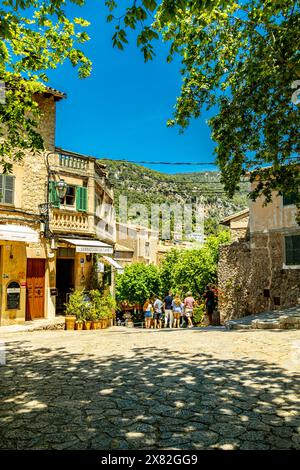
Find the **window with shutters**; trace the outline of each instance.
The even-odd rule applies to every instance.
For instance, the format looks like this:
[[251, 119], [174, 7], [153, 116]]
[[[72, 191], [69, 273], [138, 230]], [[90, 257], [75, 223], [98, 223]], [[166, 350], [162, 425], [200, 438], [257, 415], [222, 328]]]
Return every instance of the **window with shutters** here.
[[54, 181], [50, 181], [49, 184], [49, 202], [51, 203], [52, 207], [59, 208], [60, 206], [60, 199], [57, 193], [56, 187], [56, 183]]
[[66, 193], [66, 196], [62, 199], [61, 200], [61, 205], [69, 207], [75, 207], [76, 193], [76, 187], [74, 186], [70, 186], [68, 185]]
[[87, 196], [87, 188], [82, 186], [77, 186], [76, 189], [76, 210], [78, 211], [87, 212], [87, 203], [88, 205]]
[[3, 175], [0, 175], [0, 203], [2, 204], [6, 204], [13, 205], [14, 203], [14, 189], [15, 183], [14, 185], [15, 178], [14, 176], [6, 175], [1, 174]]
[[286, 236], [285, 239], [285, 262], [286, 266], [300, 266], [300, 234], [298, 235]]

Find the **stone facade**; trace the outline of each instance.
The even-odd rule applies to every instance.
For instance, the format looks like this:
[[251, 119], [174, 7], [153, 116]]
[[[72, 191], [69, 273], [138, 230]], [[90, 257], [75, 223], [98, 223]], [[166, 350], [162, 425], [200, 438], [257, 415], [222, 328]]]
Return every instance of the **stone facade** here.
[[227, 321], [253, 314], [292, 307], [300, 303], [300, 266], [287, 266], [285, 255], [285, 236], [300, 234], [300, 228], [295, 220], [296, 206], [283, 206], [281, 197], [274, 197], [273, 202], [265, 207], [260, 200], [250, 205], [250, 226], [247, 236], [229, 245], [220, 246], [218, 273], [219, 303], [220, 319], [222, 324]]
[[[40, 290], [43, 296], [36, 317], [54, 319], [58, 304], [57, 299], [58, 261], [66, 259], [65, 271], [73, 270], [69, 280], [72, 288], [81, 288], [86, 287], [91, 277], [93, 256], [76, 252], [74, 245], [67, 243], [62, 239], [71, 237], [98, 239], [113, 246], [114, 240], [113, 189], [108, 183], [105, 168], [95, 158], [64, 151], [55, 147], [56, 103], [65, 95], [50, 88], [50, 92], [35, 96], [42, 113], [39, 130], [44, 140], [45, 152], [27, 153], [22, 162], [13, 165], [13, 203], [0, 202], [0, 227], [9, 226], [13, 229], [16, 225], [28, 227], [34, 231], [39, 242], [29, 243], [15, 241], [11, 235], [4, 234], [0, 240], [0, 326], [18, 323], [33, 319], [28, 313], [29, 284], [32, 280], [32, 274], [28, 284], [28, 260], [43, 263], [42, 285], [38, 288], [31, 287], [35, 294]], [[61, 179], [74, 188], [74, 200], [71, 204], [60, 201], [57, 207], [49, 208], [50, 224], [53, 240], [47, 238], [42, 222], [39, 205], [52, 202], [49, 197], [48, 184], [54, 184]], [[21, 292], [18, 308], [7, 308], [7, 293], [10, 282], [18, 282]], [[86, 199], [84, 209], [77, 207], [77, 188], [85, 188]], [[72, 264], [66, 265], [72, 260]]]
[[240, 212], [231, 215], [222, 220], [220, 224], [228, 227], [230, 231], [232, 242], [240, 240], [238, 239], [243, 239], [247, 236], [249, 229], [249, 208]]
[[[118, 255], [118, 261], [120, 261], [121, 265], [125, 266], [129, 264], [138, 262], [146, 264], [157, 264], [157, 254], [159, 241], [156, 232], [145, 227], [117, 222], [116, 225], [116, 241], [119, 246]], [[129, 259], [127, 254], [129, 249], [132, 254]]]
[[223, 245], [220, 249], [218, 276], [220, 320], [222, 324], [228, 320], [266, 311], [280, 309], [296, 305], [300, 296], [300, 270], [288, 269], [283, 269], [284, 256], [283, 249], [283, 236], [279, 233], [254, 235], [251, 241], [236, 242], [230, 245]]

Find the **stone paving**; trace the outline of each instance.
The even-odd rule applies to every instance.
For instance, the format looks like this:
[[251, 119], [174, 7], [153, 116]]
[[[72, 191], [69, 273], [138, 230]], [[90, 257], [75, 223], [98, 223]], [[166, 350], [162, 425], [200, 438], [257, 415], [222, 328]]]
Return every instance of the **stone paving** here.
[[223, 329], [149, 330], [114, 327], [108, 330], [73, 332], [59, 330], [1, 334], [2, 350], [6, 352], [6, 365], [0, 366], [0, 449], [6, 449], [267, 449], [300, 449], [300, 331], [227, 331]]
[[255, 315], [251, 315], [237, 319], [227, 321], [225, 325], [227, 329], [296, 329], [300, 329], [300, 304], [298, 306], [286, 309], [273, 311], [265, 312]]

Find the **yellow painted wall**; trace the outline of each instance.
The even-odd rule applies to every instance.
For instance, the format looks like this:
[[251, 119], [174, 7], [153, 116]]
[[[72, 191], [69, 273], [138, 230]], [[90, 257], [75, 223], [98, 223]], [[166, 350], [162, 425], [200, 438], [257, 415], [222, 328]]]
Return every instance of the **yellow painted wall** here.
[[[0, 272], [1, 276], [0, 285], [0, 290], [1, 322], [1, 326], [25, 322], [26, 300], [26, 270], [27, 266], [26, 259], [26, 247], [24, 243], [0, 241], [1, 251], [1, 261]], [[13, 281], [18, 282], [21, 286], [20, 309], [16, 310], [7, 310], [7, 295], [6, 290], [8, 283]]]
[[251, 201], [250, 204], [250, 229], [251, 233], [260, 232], [274, 231], [286, 229], [295, 229], [299, 228], [296, 219], [297, 210], [295, 205], [291, 205], [283, 206], [283, 198], [275, 193], [272, 196], [272, 202], [265, 206], [263, 205], [264, 199], [259, 197], [255, 202]]
[[[76, 253], [75, 256], [75, 289], [82, 289], [86, 287], [89, 281], [92, 268], [92, 258], [91, 256], [91, 261], [87, 261], [86, 258], [86, 254], [82, 253]], [[81, 263], [80, 260], [84, 260], [84, 263]]]

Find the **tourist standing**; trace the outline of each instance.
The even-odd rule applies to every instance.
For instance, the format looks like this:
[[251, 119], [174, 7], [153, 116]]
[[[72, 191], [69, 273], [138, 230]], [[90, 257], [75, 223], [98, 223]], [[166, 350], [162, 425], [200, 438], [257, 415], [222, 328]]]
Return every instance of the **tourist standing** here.
[[192, 319], [195, 300], [192, 295], [192, 292], [188, 292], [187, 295], [187, 296], [184, 300], [185, 317], [187, 321], [187, 326], [191, 328], [192, 327], [193, 327]]
[[148, 298], [144, 304], [143, 309], [145, 316], [145, 327], [147, 328], [151, 328], [151, 321], [152, 317], [153, 307], [149, 299]]
[[174, 326], [175, 328], [179, 328], [180, 326], [180, 318], [183, 311], [183, 305], [181, 300], [178, 294], [176, 294], [174, 299], [172, 303], [172, 307], [174, 316]]
[[209, 320], [209, 324], [212, 325], [213, 322], [212, 321], [213, 314], [215, 302], [215, 295], [210, 285], [209, 284], [206, 288], [205, 296], [206, 302], [206, 312], [208, 316]]
[[161, 328], [162, 326], [162, 321], [163, 307], [164, 305], [162, 301], [157, 297], [155, 300], [153, 305], [154, 309], [154, 328]]
[[173, 298], [171, 290], [167, 296], [166, 296], [164, 300], [165, 320], [165, 329], [168, 325], [169, 322], [169, 327], [172, 328], [173, 326], [173, 306], [172, 308]]

